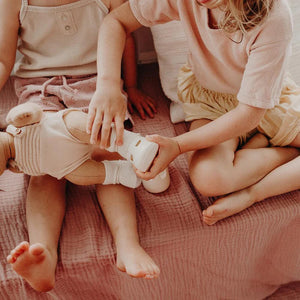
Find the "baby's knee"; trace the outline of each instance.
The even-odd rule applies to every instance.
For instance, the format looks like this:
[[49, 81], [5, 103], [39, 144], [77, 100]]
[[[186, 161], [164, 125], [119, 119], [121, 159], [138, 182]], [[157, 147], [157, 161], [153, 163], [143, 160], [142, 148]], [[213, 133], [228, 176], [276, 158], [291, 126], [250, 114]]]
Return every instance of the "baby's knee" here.
[[232, 183], [230, 179], [230, 176], [215, 166], [210, 164], [204, 165], [204, 163], [201, 167], [195, 168], [190, 168], [190, 177], [193, 184], [196, 189], [200, 193], [204, 196], [218, 196], [226, 194], [232, 191]]

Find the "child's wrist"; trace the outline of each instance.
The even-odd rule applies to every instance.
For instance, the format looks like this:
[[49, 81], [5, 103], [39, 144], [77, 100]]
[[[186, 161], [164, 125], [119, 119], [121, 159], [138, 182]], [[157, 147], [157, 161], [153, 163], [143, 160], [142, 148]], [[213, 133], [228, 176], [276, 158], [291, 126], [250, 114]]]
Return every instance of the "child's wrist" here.
[[175, 138], [173, 139], [177, 146], [177, 147], [179, 154], [182, 154], [183, 153], [182, 148], [179, 141]]
[[119, 87], [121, 83], [120, 79], [119, 79], [112, 77], [102, 76], [98, 78], [97, 86], [101, 86], [104, 82], [107, 86], [107, 84], [114, 86], [115, 85]]

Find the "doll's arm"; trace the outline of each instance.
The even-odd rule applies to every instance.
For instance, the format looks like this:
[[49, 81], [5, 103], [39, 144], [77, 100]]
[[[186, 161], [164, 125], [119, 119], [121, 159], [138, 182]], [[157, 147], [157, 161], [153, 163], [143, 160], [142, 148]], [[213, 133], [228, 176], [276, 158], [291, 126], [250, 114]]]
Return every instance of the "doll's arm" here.
[[28, 125], [29, 125], [40, 122], [41, 118], [42, 118], [43, 112], [41, 108], [37, 104], [31, 103], [25, 103], [14, 107], [10, 110], [6, 118], [7, 123], [10, 124], [14, 125], [16, 127], [22, 127]]

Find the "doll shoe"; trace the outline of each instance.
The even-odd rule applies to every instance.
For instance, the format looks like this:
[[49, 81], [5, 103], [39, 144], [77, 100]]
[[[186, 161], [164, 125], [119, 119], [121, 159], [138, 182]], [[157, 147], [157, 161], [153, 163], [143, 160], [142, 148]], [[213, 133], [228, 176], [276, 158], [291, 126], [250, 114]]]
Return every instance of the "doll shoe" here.
[[147, 171], [151, 165], [158, 151], [159, 146], [155, 143], [149, 141], [144, 137], [143, 137], [138, 133], [131, 132], [124, 129], [123, 141], [123, 145], [117, 147], [115, 143], [116, 139], [116, 132], [114, 127], [112, 127], [111, 134], [110, 142], [110, 146], [106, 150], [110, 152], [116, 152], [120, 154], [124, 158], [132, 163], [135, 167], [137, 169], [143, 172]]
[[146, 180], [142, 180], [142, 183], [144, 187], [148, 192], [153, 193], [159, 193], [163, 192], [168, 189], [168, 188], [170, 184], [170, 177], [169, 172], [167, 167], [165, 170], [160, 173], [155, 177], [154, 178], [147, 181]]
[[128, 155], [127, 159], [135, 166], [135, 168], [143, 172], [146, 172], [150, 167], [153, 161], [157, 154], [159, 146], [155, 143], [149, 141], [145, 138], [141, 136], [138, 137], [136, 141], [130, 144], [128, 148]]

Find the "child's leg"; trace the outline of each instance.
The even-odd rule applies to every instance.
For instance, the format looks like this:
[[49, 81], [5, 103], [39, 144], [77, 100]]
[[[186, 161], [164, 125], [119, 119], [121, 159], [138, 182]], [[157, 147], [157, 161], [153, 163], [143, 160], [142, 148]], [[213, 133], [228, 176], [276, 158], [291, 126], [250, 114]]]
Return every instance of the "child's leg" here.
[[98, 200], [113, 236], [117, 251], [117, 267], [122, 271], [127, 272], [130, 276], [135, 277], [153, 278], [158, 276], [160, 272], [158, 267], [151, 258], [140, 245], [137, 229], [136, 215], [135, 200], [133, 190], [120, 185], [108, 186], [97, 185], [97, 192]]
[[[291, 191], [296, 190], [300, 188], [300, 175], [299, 171], [300, 165], [300, 158], [299, 156], [294, 159], [276, 168], [255, 184], [246, 188], [231, 194], [226, 197], [219, 199], [212, 205], [203, 212], [204, 222], [211, 225], [222, 219], [237, 213], [249, 207], [256, 202], [262, 201], [266, 198], [270, 197]], [[244, 147], [247, 148], [253, 145], [256, 145], [256, 147], [260, 147], [264, 142], [263, 137], [255, 135]], [[300, 134], [299, 133], [291, 145], [298, 147], [300, 146]]]
[[222, 219], [223, 219], [239, 212], [249, 207], [253, 204], [273, 196], [296, 190], [300, 188], [300, 156], [291, 161], [278, 167], [272, 171], [257, 183], [245, 189], [235, 192], [224, 198], [219, 199], [212, 205], [203, 212], [204, 222], [211, 225]]
[[55, 281], [55, 272], [57, 261], [57, 250], [60, 233], [65, 211], [65, 181], [59, 181], [49, 176], [43, 176], [41, 177], [31, 177], [30, 184], [28, 190], [26, 206], [26, 214], [29, 238], [29, 242], [23, 242], [13, 249], [8, 257], [8, 262], [12, 264], [13, 269], [27, 281], [35, 290], [44, 292], [52, 289]]
[[[299, 151], [295, 148], [281, 147], [270, 147], [253, 149], [247, 148], [237, 150], [238, 144], [238, 139], [233, 139], [206, 149], [195, 151], [190, 154], [190, 176], [193, 183], [197, 190], [204, 195], [211, 196], [217, 196], [227, 194], [250, 186], [262, 179], [264, 176], [277, 167], [293, 159], [299, 155]], [[201, 126], [210, 121], [206, 120], [198, 120], [192, 124], [191, 129]]]

